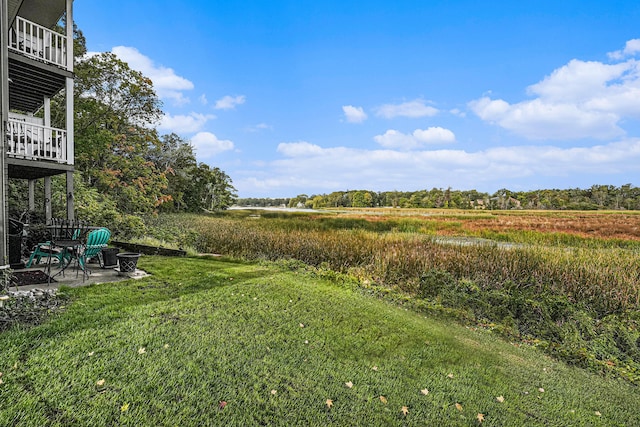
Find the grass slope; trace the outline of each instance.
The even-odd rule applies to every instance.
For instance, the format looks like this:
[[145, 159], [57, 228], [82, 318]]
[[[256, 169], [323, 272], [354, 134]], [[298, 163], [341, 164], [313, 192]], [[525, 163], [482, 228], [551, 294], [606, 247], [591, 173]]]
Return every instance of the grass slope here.
[[129, 425], [133, 426], [250, 425], [479, 425], [482, 417], [482, 425], [640, 425], [640, 391], [622, 380], [603, 378], [551, 360], [533, 348], [516, 347], [482, 331], [475, 331], [447, 322], [426, 318], [327, 280], [266, 265], [225, 260], [146, 257], [139, 264], [154, 275], [146, 279], [66, 290], [73, 299], [65, 312], [34, 328], [10, 330], [0, 335], [0, 425], [41, 426], [49, 425], [74, 426]]

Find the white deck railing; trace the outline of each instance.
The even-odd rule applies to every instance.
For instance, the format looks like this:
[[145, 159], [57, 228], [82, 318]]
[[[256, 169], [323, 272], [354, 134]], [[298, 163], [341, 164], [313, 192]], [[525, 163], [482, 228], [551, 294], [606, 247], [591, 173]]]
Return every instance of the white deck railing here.
[[9, 33], [9, 48], [30, 57], [65, 68], [67, 65], [67, 37], [64, 35], [36, 24], [18, 16], [15, 21]]
[[27, 122], [27, 121], [16, 119], [8, 119], [7, 138], [8, 155], [12, 157], [33, 160], [42, 160], [55, 161], [61, 163], [67, 163], [67, 132], [64, 130]]

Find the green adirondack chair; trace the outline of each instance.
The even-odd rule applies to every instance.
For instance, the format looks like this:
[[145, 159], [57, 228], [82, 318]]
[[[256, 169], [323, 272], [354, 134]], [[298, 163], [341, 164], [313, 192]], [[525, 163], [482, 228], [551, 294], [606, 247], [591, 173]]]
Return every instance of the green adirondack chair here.
[[83, 271], [83, 282], [90, 273], [86, 268], [86, 263], [89, 259], [100, 255], [102, 249], [106, 247], [111, 235], [110, 229], [105, 228], [99, 228], [101, 229], [94, 230], [89, 233], [85, 244], [81, 246], [77, 252], [72, 255], [76, 260], [78, 267]]
[[38, 243], [34, 250], [31, 254], [29, 259], [26, 264], [26, 268], [30, 268], [35, 261], [36, 264], [40, 263], [42, 258], [47, 258], [50, 256], [56, 259], [60, 265], [63, 261], [63, 257], [65, 257], [64, 251], [59, 248], [53, 248], [51, 242], [47, 240], [47, 242]]
[[[58, 266], [71, 261], [69, 252], [65, 251], [64, 248], [57, 247], [50, 241], [45, 241], [37, 244], [30, 256], [30, 257], [26, 264], [26, 268], [30, 268], [35, 261], [36, 264], [40, 263], [42, 258], [49, 258], [49, 256], [58, 260]], [[78, 239], [82, 230], [76, 229], [73, 233], [72, 239]]]

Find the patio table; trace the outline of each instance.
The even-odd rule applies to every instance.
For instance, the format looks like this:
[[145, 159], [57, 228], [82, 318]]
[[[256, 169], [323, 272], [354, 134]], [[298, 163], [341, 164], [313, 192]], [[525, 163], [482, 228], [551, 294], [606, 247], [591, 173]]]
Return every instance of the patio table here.
[[[52, 238], [47, 263], [47, 275], [49, 276], [48, 283], [50, 284], [53, 278], [61, 274], [64, 276], [64, 272], [71, 263], [71, 256], [68, 257], [64, 256], [72, 251], [78, 252], [81, 248], [87, 235], [90, 231], [102, 228], [103, 227], [91, 226], [80, 223], [77, 223], [65, 228], [58, 224], [48, 225], [46, 228], [51, 231], [52, 235], [57, 231], [61, 232], [59, 238]], [[62, 250], [61, 263], [61, 269], [51, 276], [51, 260], [54, 247]], [[70, 260], [65, 263], [66, 258]]]
[[[68, 262], [64, 262], [65, 258], [64, 254], [69, 252], [71, 250], [77, 250], [82, 246], [82, 241], [78, 239], [59, 239], [61, 240], [51, 241], [51, 247], [47, 265], [47, 273], [49, 277], [48, 282], [49, 283], [52, 281], [50, 280], [61, 273], [64, 277], [64, 272], [71, 263], [70, 257]], [[51, 274], [51, 253], [54, 247], [61, 248], [63, 252], [62, 261], [62, 266], [59, 271], [52, 275]]]

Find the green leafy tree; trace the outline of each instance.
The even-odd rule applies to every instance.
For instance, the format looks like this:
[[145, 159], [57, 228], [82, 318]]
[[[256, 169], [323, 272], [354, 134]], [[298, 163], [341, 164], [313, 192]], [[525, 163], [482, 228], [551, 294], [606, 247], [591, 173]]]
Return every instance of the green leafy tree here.
[[198, 165], [193, 148], [189, 141], [180, 137], [177, 134], [173, 133], [168, 135], [163, 135], [160, 139], [159, 144], [151, 146], [147, 155], [149, 160], [153, 162], [157, 170], [163, 173], [167, 179], [166, 202], [161, 205], [163, 210], [174, 211], [193, 211], [200, 210], [200, 206], [189, 206], [184, 196], [192, 190], [193, 182], [193, 175], [198, 170]]
[[313, 197], [312, 202], [312, 207], [313, 209], [317, 209], [327, 207], [327, 198], [320, 195], [317, 195]]
[[352, 199], [351, 203], [352, 207], [368, 207], [367, 203], [365, 199], [365, 192], [363, 191], [357, 191], [352, 194]]
[[152, 82], [110, 53], [102, 53], [80, 62], [76, 65], [75, 106], [75, 130], [76, 168], [81, 171], [86, 184], [112, 196], [119, 211], [131, 213], [145, 213], [153, 210], [168, 200], [165, 193], [167, 182], [165, 171], [158, 170], [153, 162], [148, 159], [147, 153], [151, 147], [161, 144], [153, 127], [161, 116], [161, 103], [154, 91]]
[[288, 207], [290, 208], [294, 208], [298, 207], [299, 203], [301, 205], [305, 205], [307, 200], [309, 199], [308, 195], [304, 194], [300, 194], [295, 197], [290, 199], [289, 202]]
[[236, 190], [233, 186], [230, 177], [223, 171], [217, 167], [210, 169], [204, 164], [200, 164], [200, 168], [204, 168], [208, 169], [209, 180], [206, 186], [207, 191], [205, 200], [204, 201], [209, 210], [216, 211], [225, 210], [233, 204], [237, 198]]
[[[102, 53], [86, 58], [86, 43], [83, 33], [74, 24], [75, 85], [74, 89], [75, 179], [75, 203], [77, 216], [98, 224], [108, 224], [126, 236], [138, 234], [145, 228], [137, 215], [153, 212], [160, 208], [178, 211], [192, 211], [225, 209], [235, 201], [236, 195], [230, 177], [221, 170], [197, 163], [191, 143], [175, 134], [159, 137], [155, 127], [162, 115], [162, 105], [154, 90], [152, 81], [120, 60], [113, 53]], [[66, 191], [64, 180], [54, 176], [52, 205], [55, 216], [64, 215]], [[64, 92], [52, 98], [52, 126], [64, 128], [66, 116]], [[26, 184], [18, 181], [10, 186], [12, 193], [19, 196], [13, 210], [23, 210], [26, 205]], [[42, 184], [38, 181], [36, 190], [41, 191]]]

